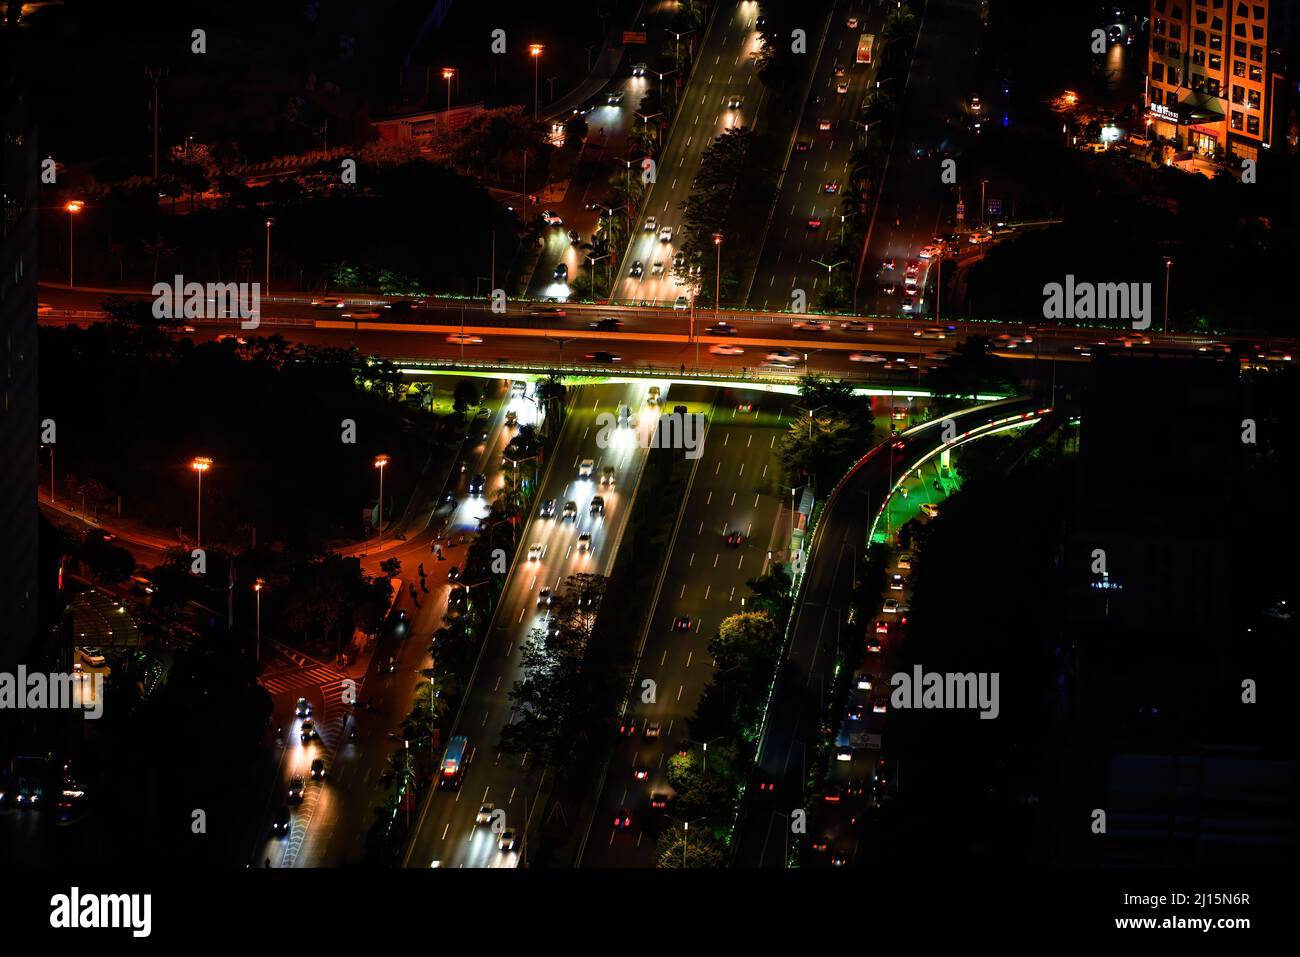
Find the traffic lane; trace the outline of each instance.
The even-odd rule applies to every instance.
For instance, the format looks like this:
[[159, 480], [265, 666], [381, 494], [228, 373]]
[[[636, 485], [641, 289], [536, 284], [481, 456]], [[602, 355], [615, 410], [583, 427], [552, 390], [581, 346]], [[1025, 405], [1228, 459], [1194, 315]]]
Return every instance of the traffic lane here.
[[[666, 775], [666, 759], [686, 743], [686, 721], [693, 713], [715, 667], [707, 646], [723, 617], [740, 612], [745, 580], [763, 574], [782, 500], [775, 474], [775, 440], [789, 422], [773, 408], [784, 397], [737, 392], [735, 399], [767, 407], [738, 415], [735, 402], [714, 405], [711, 425], [682, 517], [664, 585], [654, 609], [637, 680], [654, 679], [658, 692], [652, 705], [631, 704], [626, 717], [636, 721], [639, 734], [616, 746], [582, 862], [584, 866], [653, 866], [656, 834], [663, 821], [663, 812], [650, 806], [652, 793], [672, 794]], [[737, 548], [726, 545], [726, 531], [740, 530], [745, 537]], [[672, 625], [679, 615], [691, 619], [691, 631], [677, 632]], [[647, 735], [647, 721], [659, 723], [659, 736]], [[625, 830], [615, 823], [630, 816], [633, 824]], [[648, 775], [643, 781], [636, 778], [637, 769]]]
[[[561, 580], [580, 570], [607, 574], [614, 557], [613, 544], [625, 523], [625, 511], [615, 499], [602, 522], [592, 525], [593, 552], [580, 554], [573, 546], [574, 531], [554, 524], [539, 537], [536, 519], [527, 526], [521, 544], [523, 557], [505, 590], [483, 662], [457, 732], [469, 734], [475, 755], [468, 766], [462, 787], [454, 799], [430, 802], [431, 817], [423, 826], [413, 859], [419, 867], [424, 857], [441, 860], [444, 866], [486, 866], [489, 862], [472, 850], [478, 846], [469, 841], [478, 807], [464, 803], [463, 794], [482, 794], [505, 810], [512, 823], [524, 824], [523, 798], [538, 785], [525, 771], [523, 759], [500, 754], [496, 747], [500, 731], [513, 715], [508, 693], [519, 676], [519, 653], [536, 618], [536, 591], [544, 580]], [[565, 469], [568, 462], [599, 455], [597, 415], [614, 410], [620, 401], [633, 405], [645, 396], [644, 383], [585, 388], [570, 414], [572, 418], [560, 447], [555, 451], [555, 468], [538, 497], [561, 499], [573, 483], [576, 472]], [[625, 461], [623, 484], [634, 488], [643, 454], [634, 449]], [[540, 537], [548, 548], [538, 560], [528, 561], [526, 549]], [[637, 427], [647, 432], [654, 426], [649, 416]], [[618, 456], [601, 456], [606, 462]]]

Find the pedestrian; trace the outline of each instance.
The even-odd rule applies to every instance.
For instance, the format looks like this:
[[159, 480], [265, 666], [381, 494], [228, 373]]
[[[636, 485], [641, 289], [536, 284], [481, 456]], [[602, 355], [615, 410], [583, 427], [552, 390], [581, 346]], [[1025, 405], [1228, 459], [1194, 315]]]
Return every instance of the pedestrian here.
[[429, 591], [427, 587], [426, 580], [422, 577], [420, 581], [421, 590], [426, 593]]
[[266, 868], [270, 868], [271, 864], [269, 856], [265, 858], [264, 867]]
[[684, 362], [681, 366], [681, 374], [684, 375], [685, 373], [685, 366]]

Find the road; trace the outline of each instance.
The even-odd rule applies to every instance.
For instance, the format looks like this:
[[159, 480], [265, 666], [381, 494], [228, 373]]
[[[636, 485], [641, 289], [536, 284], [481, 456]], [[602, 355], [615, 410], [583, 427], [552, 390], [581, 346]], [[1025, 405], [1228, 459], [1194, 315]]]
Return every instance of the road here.
[[[663, 583], [644, 636], [635, 683], [653, 679], [658, 689], [655, 704], [643, 705], [635, 697], [627, 715], [639, 725], [636, 737], [620, 738], [608, 766], [580, 864], [589, 867], [654, 867], [657, 832], [663, 823], [662, 812], [650, 808], [651, 793], [672, 794], [666, 778], [666, 758], [689, 745], [686, 725], [714, 671], [708, 644], [724, 617], [741, 612], [746, 580], [761, 576], [769, 567], [769, 550], [779, 558], [789, 541], [791, 513], [777, 458], [776, 443], [794, 415], [795, 397], [743, 391], [690, 389], [674, 390], [674, 400], [705, 398], [712, 404], [710, 423], [668, 559]], [[632, 828], [619, 830], [613, 823], [623, 808], [631, 812]], [[691, 618], [690, 632], [673, 631], [673, 620], [679, 616]], [[725, 535], [733, 530], [743, 533], [739, 546], [727, 546]], [[638, 766], [650, 771], [646, 781], [635, 781], [632, 772]], [[647, 734], [647, 722], [657, 722], [659, 734]]]
[[[934, 420], [900, 434], [903, 449], [894, 448], [893, 441], [873, 448], [832, 495], [823, 512], [814, 539], [787, 655], [781, 666], [759, 747], [757, 777], [775, 783], [775, 790], [762, 795], [751, 788], [733, 847], [733, 865], [748, 867], [783, 867], [789, 809], [802, 807], [802, 789], [811, 748], [816, 747], [822, 698], [830, 690], [835, 647], [874, 515], [896, 478], [943, 443], [941, 420]], [[1033, 398], [1017, 398], [970, 408], [950, 416], [964, 432], [984, 422], [1035, 410]]]
[[[672, 277], [672, 262], [677, 249], [674, 241], [683, 227], [681, 205], [689, 197], [705, 149], [718, 135], [731, 128], [751, 125], [763, 92], [751, 59], [759, 44], [759, 35], [754, 31], [757, 3], [725, 3], [714, 13], [698, 51], [694, 71], [685, 88], [666, 145], [659, 158], [655, 180], [643, 198], [633, 238], [619, 268], [613, 295], [619, 301], [673, 303], [687, 288]], [[661, 240], [660, 231], [665, 226], [672, 227], [673, 239]], [[639, 279], [631, 273], [636, 262], [641, 264], [644, 273]], [[731, 97], [741, 97], [739, 107], [728, 106]], [[655, 218], [654, 229], [644, 229], [650, 216]]]
[[[523, 828], [540, 780], [520, 758], [498, 751], [499, 732], [513, 718], [509, 692], [520, 677], [521, 652], [531, 630], [545, 624], [546, 610], [537, 606], [539, 589], [562, 590], [567, 577], [580, 571], [608, 575], [628, 514], [627, 503], [640, 478], [651, 433], [659, 416], [656, 408], [646, 405], [647, 382], [634, 382], [586, 387], [572, 395], [566, 421], [540, 489], [537, 501], [556, 500], [555, 518], [533, 517], [521, 535], [520, 550], [499, 601], [498, 608], [453, 733], [468, 735], [471, 757], [459, 790], [432, 790], [423, 803], [407, 859], [407, 866], [478, 867], [517, 866], [527, 848], [500, 854], [491, 829], [474, 823], [481, 803], [492, 803], [506, 814], [505, 826]], [[618, 429], [602, 449], [598, 444], [608, 437], [598, 418], [602, 413], [615, 414], [620, 403], [627, 404], [637, 418], [634, 428]], [[578, 478], [579, 462], [588, 456], [596, 462], [592, 479]], [[589, 515], [590, 500], [597, 493], [605, 499], [604, 517]], [[563, 504], [571, 499], [577, 504], [577, 522], [562, 519]], [[615, 467], [615, 485], [602, 485], [600, 477], [605, 466]], [[591, 551], [580, 551], [576, 540], [583, 531], [592, 534]], [[534, 543], [545, 549], [538, 560], [529, 560], [528, 551]]]
[[[833, 263], [829, 257], [840, 241], [842, 194], [850, 180], [850, 156], [855, 142], [864, 134], [860, 123], [861, 107], [876, 75], [876, 66], [855, 63], [859, 37], [866, 32], [877, 36], [875, 50], [879, 50], [883, 8], [873, 8], [854, 29], [847, 25], [850, 9], [857, 9], [858, 3], [836, 3], [814, 72], [811, 91], [797, 127], [795, 150], [789, 156], [747, 305], [765, 310], [789, 308], [793, 289], [804, 289], [810, 307], [817, 305], [819, 293], [826, 288], [831, 268], [854, 269], [856, 262]], [[831, 125], [826, 131], [819, 128], [824, 121]]]

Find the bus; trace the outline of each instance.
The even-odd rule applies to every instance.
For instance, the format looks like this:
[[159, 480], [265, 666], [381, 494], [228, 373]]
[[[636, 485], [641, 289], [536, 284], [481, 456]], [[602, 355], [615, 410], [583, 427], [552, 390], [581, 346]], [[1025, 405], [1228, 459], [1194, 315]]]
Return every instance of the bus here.
[[468, 758], [468, 741], [466, 736], [458, 735], [450, 738], [448, 747], [443, 759], [439, 781], [439, 788], [445, 788], [458, 789], [463, 779], [464, 771]]
[[872, 60], [872, 48], [874, 44], [874, 35], [870, 34], [862, 34], [859, 41], [857, 49], [856, 60], [857, 64], [871, 64]]

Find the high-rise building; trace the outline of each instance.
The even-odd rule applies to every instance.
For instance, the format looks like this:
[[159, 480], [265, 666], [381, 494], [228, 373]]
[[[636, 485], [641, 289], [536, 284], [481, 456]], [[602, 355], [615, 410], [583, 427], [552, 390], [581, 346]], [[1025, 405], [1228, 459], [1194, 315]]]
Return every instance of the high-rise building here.
[[38, 160], [36, 138], [12, 65], [15, 58], [5, 56], [6, 30], [0, 28], [0, 65], [7, 59], [11, 67], [0, 66], [0, 670], [7, 670], [28, 651], [35, 637], [37, 618], [38, 465], [36, 452], [39, 435], [37, 381], [37, 209]]
[[1295, 0], [1151, 0], [1151, 22], [1146, 97], [1148, 131], [1176, 143], [1178, 149], [1229, 160], [1258, 159], [1261, 149], [1271, 148], [1287, 134], [1284, 60], [1280, 33], [1290, 28]]

